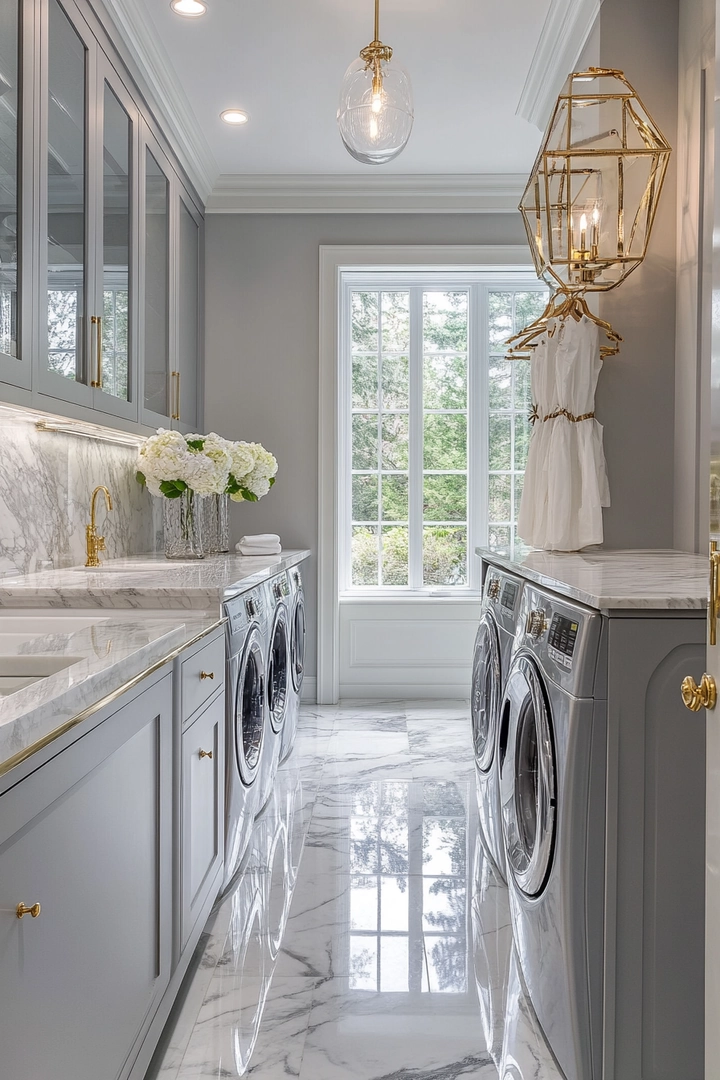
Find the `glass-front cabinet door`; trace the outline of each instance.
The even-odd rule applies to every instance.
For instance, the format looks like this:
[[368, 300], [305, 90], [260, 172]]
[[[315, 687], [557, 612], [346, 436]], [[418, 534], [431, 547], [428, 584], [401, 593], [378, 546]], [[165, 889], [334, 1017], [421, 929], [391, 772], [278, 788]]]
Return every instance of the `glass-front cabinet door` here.
[[178, 393], [178, 423], [182, 430], [188, 429], [196, 430], [199, 421], [198, 398], [199, 357], [201, 348], [201, 279], [202, 263], [201, 236], [201, 217], [182, 191], [177, 200], [179, 211], [177, 263], [177, 378], [179, 382]]
[[23, 117], [31, 114], [31, 87], [21, 89], [21, 72], [25, 66], [24, 54], [32, 48], [30, 34], [23, 33], [25, 19], [31, 20], [32, 10], [27, 0], [0, 0], [0, 379], [18, 386], [29, 388], [31, 383], [30, 346], [31, 313], [29, 309], [31, 294], [27, 277], [31, 259], [25, 256], [32, 231], [30, 219], [31, 199], [24, 200], [22, 190], [23, 174], [28, 172], [32, 158], [31, 139], [25, 139]]
[[171, 210], [171, 170], [163, 152], [150, 134], [146, 132], [142, 149], [141, 188], [142, 195], [141, 266], [142, 319], [141, 344], [143, 360], [143, 422], [152, 426], [169, 426], [177, 411], [178, 390], [176, 369], [169, 364], [175, 342], [171, 338]]
[[132, 419], [138, 416], [130, 365], [133, 350], [134, 220], [137, 113], [127, 92], [102, 52], [72, 0], [48, 0], [44, 98], [47, 134], [43, 190], [41, 198], [42, 218], [40, 353], [42, 367], [40, 388], [45, 394]]

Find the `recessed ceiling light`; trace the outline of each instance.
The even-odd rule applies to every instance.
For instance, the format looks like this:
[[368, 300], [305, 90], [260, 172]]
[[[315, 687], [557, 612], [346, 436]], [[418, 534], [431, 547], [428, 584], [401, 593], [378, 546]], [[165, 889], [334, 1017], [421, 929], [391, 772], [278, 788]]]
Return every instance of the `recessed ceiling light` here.
[[249, 120], [249, 114], [243, 110], [234, 108], [225, 110], [220, 114], [221, 118], [225, 123], [238, 126], [246, 124]]
[[207, 9], [207, 5], [201, 0], [171, 0], [170, 5], [173, 11], [182, 16], [190, 18], [198, 17], [206, 13]]

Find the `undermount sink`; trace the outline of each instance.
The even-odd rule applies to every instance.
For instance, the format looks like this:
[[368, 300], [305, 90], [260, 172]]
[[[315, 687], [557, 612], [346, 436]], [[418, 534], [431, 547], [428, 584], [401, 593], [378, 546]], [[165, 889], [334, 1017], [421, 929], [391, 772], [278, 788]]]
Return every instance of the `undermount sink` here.
[[79, 656], [35, 655], [12, 655], [8, 656], [0, 655], [0, 696], [7, 696], [73, 665], [84, 658]]

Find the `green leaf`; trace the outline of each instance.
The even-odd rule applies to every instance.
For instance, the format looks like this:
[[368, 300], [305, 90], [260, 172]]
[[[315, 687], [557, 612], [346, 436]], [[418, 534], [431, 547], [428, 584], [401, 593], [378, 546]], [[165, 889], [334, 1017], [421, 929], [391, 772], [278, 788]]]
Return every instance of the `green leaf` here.
[[274, 485], [276, 481], [276, 477], [272, 477], [269, 479], [269, 483], [270, 487], [274, 486]]
[[226, 493], [230, 495], [239, 493], [242, 489], [236, 478], [233, 474], [229, 474], [228, 481], [226, 488]]
[[246, 501], [254, 502], [258, 502], [258, 496], [249, 490], [244, 488], [240, 488], [239, 490], [243, 497]]
[[194, 440], [186, 440], [188, 446], [190, 450], [197, 451], [201, 451], [204, 449], [204, 445], [205, 441], [202, 439], [198, 439]]
[[187, 484], [181, 480], [176, 480], [174, 481], [162, 481], [160, 484], [160, 491], [168, 498], [179, 498], [187, 489]]
[[142, 487], [146, 487], [146, 477], [142, 472], [138, 471], [136, 473], [136, 480]]

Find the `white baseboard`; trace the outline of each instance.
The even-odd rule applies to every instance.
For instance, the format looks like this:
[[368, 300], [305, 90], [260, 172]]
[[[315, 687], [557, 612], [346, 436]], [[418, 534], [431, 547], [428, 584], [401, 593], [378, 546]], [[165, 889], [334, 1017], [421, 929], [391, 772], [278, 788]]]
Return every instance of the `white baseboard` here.
[[345, 683], [340, 685], [340, 702], [352, 699], [369, 700], [468, 700], [470, 691], [469, 680], [455, 683], [440, 683], [434, 684], [411, 682], [413, 683], [380, 683], [372, 685], [365, 683]]
[[317, 693], [316, 691], [317, 681], [316, 677], [304, 677], [301, 693], [301, 701], [305, 703], [315, 704], [317, 700]]

